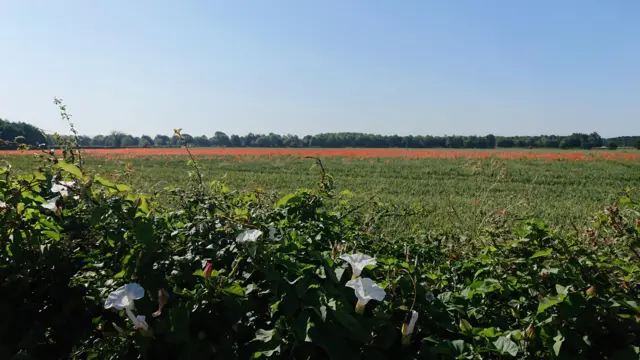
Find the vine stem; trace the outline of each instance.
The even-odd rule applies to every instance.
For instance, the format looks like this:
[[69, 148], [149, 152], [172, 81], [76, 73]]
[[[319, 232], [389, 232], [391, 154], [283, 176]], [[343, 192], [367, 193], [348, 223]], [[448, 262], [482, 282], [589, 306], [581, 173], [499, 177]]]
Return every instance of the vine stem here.
[[413, 302], [409, 311], [413, 311], [414, 308], [417, 300], [417, 283], [416, 281], [409, 271], [405, 269], [402, 269], [400, 270], [406, 273], [407, 273], [413, 284], [414, 294], [413, 298]]

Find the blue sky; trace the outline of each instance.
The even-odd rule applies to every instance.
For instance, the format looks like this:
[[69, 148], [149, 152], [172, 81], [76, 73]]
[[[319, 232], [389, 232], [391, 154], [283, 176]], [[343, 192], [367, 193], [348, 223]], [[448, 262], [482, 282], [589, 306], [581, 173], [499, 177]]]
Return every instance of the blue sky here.
[[299, 134], [346, 131], [392, 134], [471, 134], [526, 135], [598, 131], [602, 136], [640, 135], [640, 1], [634, 0], [430, 0], [216, 1], [112, 0], [108, 1], [64, 0], [0, 0], [0, 118], [30, 122], [50, 131], [67, 131], [51, 101], [55, 95], [64, 98], [81, 133], [92, 135], [117, 130], [139, 135], [170, 134], [176, 126], [194, 135], [211, 135], [218, 130], [238, 134], [271, 132]]

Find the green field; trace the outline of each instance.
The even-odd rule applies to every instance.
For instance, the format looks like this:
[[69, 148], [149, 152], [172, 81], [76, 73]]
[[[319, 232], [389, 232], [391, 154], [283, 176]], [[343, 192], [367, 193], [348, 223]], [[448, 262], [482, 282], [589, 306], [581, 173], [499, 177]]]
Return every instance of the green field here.
[[[608, 160], [574, 161], [443, 159], [418, 159], [378, 158], [370, 159], [324, 158], [323, 163], [329, 173], [334, 176], [337, 191], [351, 190], [355, 202], [375, 200], [417, 210], [415, 216], [390, 218], [385, 228], [389, 231], [420, 230], [450, 230], [470, 233], [482, 226], [497, 212], [506, 211], [506, 218], [531, 217], [541, 218], [554, 227], [564, 230], [582, 226], [593, 213], [612, 203], [619, 192], [628, 186], [637, 186], [640, 179], [640, 164], [636, 161], [616, 161]], [[206, 183], [221, 179], [233, 188], [253, 189], [260, 188], [267, 192], [282, 194], [304, 187], [312, 187], [319, 180], [319, 171], [313, 160], [288, 157], [277, 158], [227, 157], [199, 159]], [[190, 181], [188, 174], [193, 169], [188, 166], [186, 157], [154, 157], [108, 160], [95, 156], [86, 158], [88, 168], [101, 174], [116, 177], [125, 176], [121, 181], [144, 193], [159, 192], [161, 201], [170, 202], [162, 190], [169, 186], [184, 186]], [[18, 171], [28, 170], [34, 161], [27, 155], [7, 158]], [[134, 174], [124, 171], [125, 168], [134, 169]]]

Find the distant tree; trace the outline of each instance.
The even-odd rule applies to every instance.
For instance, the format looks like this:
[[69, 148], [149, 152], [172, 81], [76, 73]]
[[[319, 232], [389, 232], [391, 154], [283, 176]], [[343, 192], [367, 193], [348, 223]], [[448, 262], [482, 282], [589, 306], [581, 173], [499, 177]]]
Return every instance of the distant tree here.
[[154, 145], [154, 141], [150, 136], [146, 135], [142, 135], [138, 143], [138, 146], [144, 148], [150, 147]]
[[635, 148], [639, 150], [640, 150], [640, 139], [636, 139], [638, 140], [635, 140], [634, 145]]
[[508, 137], [498, 137], [496, 143], [497, 147], [502, 148], [511, 148], [515, 146], [515, 143], [513, 139]]
[[171, 141], [171, 138], [168, 136], [159, 134], [157, 135], [156, 135], [153, 141], [154, 145], [157, 146], [166, 146], [170, 145]]
[[497, 143], [496, 141], [496, 137], [492, 134], [488, 134], [485, 138], [486, 139], [487, 147], [492, 149], [496, 147]]
[[20, 136], [22, 137], [21, 142], [33, 146], [47, 143], [47, 139], [41, 130], [34, 126], [23, 122], [12, 122], [0, 119], [0, 139], [13, 142], [16, 138]]
[[[104, 141], [106, 146], [110, 146], [116, 148], [124, 147], [123, 140], [126, 137], [131, 137], [131, 136], [121, 132], [117, 131], [112, 131], [109, 135], [105, 137]], [[131, 142], [132, 144], [133, 140], [131, 138], [131, 141], [127, 140], [127, 143]]]
[[100, 147], [101, 146], [105, 146], [105, 137], [102, 135], [97, 135], [92, 138], [90, 144], [92, 146], [96, 146]]
[[224, 147], [229, 146], [233, 146], [235, 145], [231, 145], [229, 136], [225, 133], [220, 131], [216, 131], [213, 138], [211, 140], [211, 144], [214, 146], [219, 146]]
[[200, 135], [202, 136], [195, 137], [194, 140], [196, 146], [201, 147], [207, 147], [211, 146], [211, 142], [206, 135]]
[[240, 137], [240, 136], [233, 134], [229, 139], [229, 145], [232, 147], [242, 147], [243, 145], [242, 141]]
[[183, 133], [182, 136], [184, 140], [184, 141], [187, 145], [192, 146], [196, 145], [196, 141], [195, 141], [194, 137], [189, 134]]
[[127, 134], [124, 134], [121, 139], [120, 142], [120, 146], [123, 147], [130, 147], [137, 146], [139, 142], [139, 140], [135, 140], [137, 139], [132, 136]]
[[607, 145], [607, 147], [611, 150], [616, 150], [618, 148], [618, 144], [614, 141], [610, 141]]

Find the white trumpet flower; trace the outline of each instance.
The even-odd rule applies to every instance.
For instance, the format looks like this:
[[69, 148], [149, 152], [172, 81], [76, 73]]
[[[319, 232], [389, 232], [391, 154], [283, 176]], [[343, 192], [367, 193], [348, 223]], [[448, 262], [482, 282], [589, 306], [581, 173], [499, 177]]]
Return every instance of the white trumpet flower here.
[[376, 259], [364, 254], [347, 254], [340, 256], [340, 260], [341, 259], [347, 262], [351, 265], [352, 271], [352, 279], [359, 277], [363, 269], [367, 266], [377, 264]]
[[250, 229], [245, 231], [241, 233], [236, 237], [236, 241], [239, 243], [252, 243], [257, 241], [259, 237], [263, 234], [262, 231], [254, 229]]
[[418, 312], [412, 309], [411, 316], [409, 323], [404, 323], [402, 329], [402, 340], [403, 344], [408, 344], [410, 343], [411, 335], [413, 334], [415, 327], [415, 325], [418, 319]]
[[353, 280], [348, 281], [345, 286], [354, 289], [354, 292], [358, 300], [356, 306], [356, 313], [362, 314], [364, 312], [366, 304], [371, 300], [381, 301], [385, 298], [386, 294], [382, 287], [376, 284], [372, 279], [368, 278], [358, 278]]
[[74, 187], [75, 183], [76, 182], [70, 181], [61, 181], [57, 182], [52, 182], [51, 192], [55, 193], [59, 193], [61, 196], [66, 197], [68, 194], [68, 190]]
[[137, 316], [132, 312], [135, 308], [134, 301], [143, 297], [144, 297], [144, 290], [138, 283], [131, 283], [122, 286], [109, 294], [104, 306], [105, 309], [114, 308], [118, 310], [124, 310], [136, 329], [148, 330], [148, 325], [145, 320], [145, 316]]

